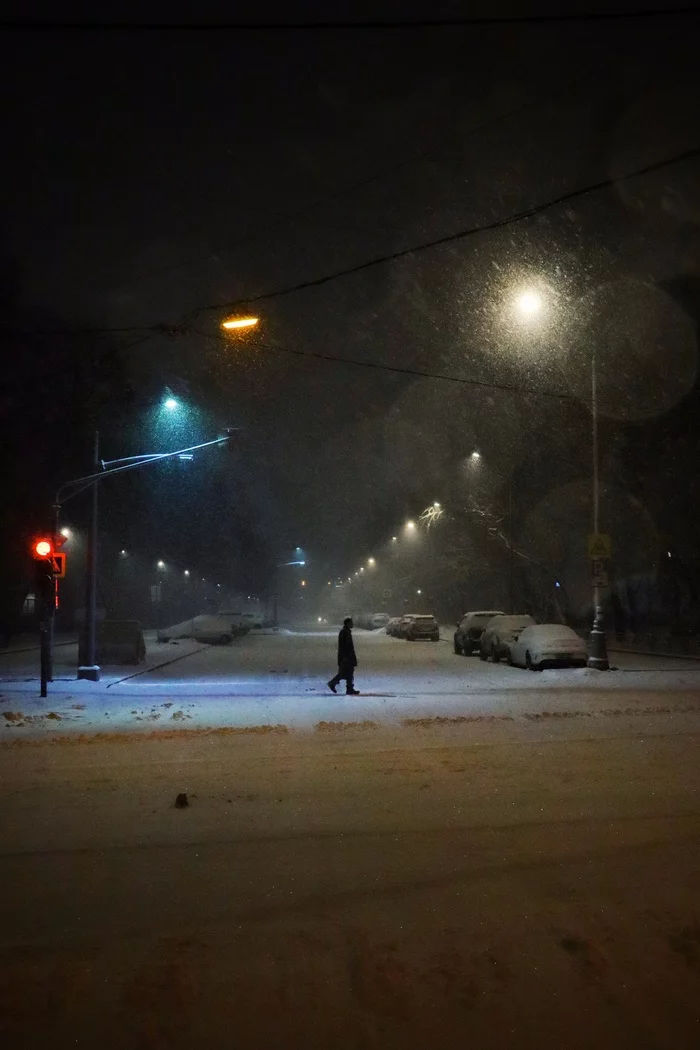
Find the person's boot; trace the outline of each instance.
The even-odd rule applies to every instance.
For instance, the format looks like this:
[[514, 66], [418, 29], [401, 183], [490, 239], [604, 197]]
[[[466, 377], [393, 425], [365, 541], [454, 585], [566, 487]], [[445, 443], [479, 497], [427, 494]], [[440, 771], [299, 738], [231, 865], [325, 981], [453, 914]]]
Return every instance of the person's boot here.
[[335, 684], [334, 685], [333, 680], [328, 680], [327, 684], [330, 689], [334, 694], [337, 692]]
[[346, 695], [360, 695], [359, 691], [353, 688], [351, 689], [346, 690]]

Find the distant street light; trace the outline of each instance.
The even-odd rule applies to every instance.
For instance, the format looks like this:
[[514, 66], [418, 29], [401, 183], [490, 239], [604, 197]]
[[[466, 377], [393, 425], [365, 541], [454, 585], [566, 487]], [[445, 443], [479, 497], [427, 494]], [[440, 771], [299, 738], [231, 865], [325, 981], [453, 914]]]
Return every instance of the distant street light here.
[[72, 531], [69, 527], [64, 527], [59, 531], [64, 538], [69, 539], [72, 535]]
[[473, 450], [470, 456], [470, 460], [477, 461], [481, 458], [481, 454], [477, 450]]
[[415, 522], [412, 520], [407, 520], [405, 528], [409, 531], [413, 531], [415, 528]]
[[121, 549], [120, 554], [122, 557], [127, 556], [127, 552], [125, 549]]
[[227, 330], [245, 329], [257, 326], [260, 318], [252, 316], [246, 316], [244, 317], [231, 318], [221, 323], [223, 328]]
[[397, 542], [397, 536], [392, 536], [392, 542]]
[[186, 569], [185, 571], [184, 569], [184, 576], [189, 577], [190, 575], [190, 571]]
[[416, 592], [418, 595], [422, 594], [422, 591], [419, 587]]
[[368, 565], [369, 567], [373, 567], [376, 565], [376, 561], [374, 557], [370, 557], [368, 560]]
[[165, 563], [162, 559], [157, 562], [157, 568], [162, 570], [166, 568]]
[[177, 409], [179, 404], [177, 400], [172, 397], [167, 397], [163, 403], [163, 407], [171, 411]]

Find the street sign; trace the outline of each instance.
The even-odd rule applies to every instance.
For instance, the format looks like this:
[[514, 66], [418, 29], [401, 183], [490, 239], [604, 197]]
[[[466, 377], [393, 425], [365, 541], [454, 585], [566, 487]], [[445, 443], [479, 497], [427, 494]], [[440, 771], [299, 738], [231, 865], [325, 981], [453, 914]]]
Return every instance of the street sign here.
[[50, 557], [51, 564], [54, 577], [59, 579], [66, 577], [66, 572], [67, 554], [60, 552], [53, 552]]
[[608, 560], [611, 558], [612, 550], [611, 538], [609, 534], [601, 533], [592, 533], [588, 535], [588, 552], [590, 560], [596, 560], [603, 559]]

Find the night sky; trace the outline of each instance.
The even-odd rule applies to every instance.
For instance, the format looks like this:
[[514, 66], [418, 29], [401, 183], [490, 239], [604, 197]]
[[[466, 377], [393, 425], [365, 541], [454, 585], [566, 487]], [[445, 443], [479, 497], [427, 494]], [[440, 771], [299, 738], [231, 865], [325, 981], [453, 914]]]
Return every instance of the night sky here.
[[[96, 351], [114, 357], [100, 422], [107, 455], [127, 455], [156, 436], [156, 419], [140, 416], [136, 401], [153, 399], [167, 386], [194, 407], [186, 427], [165, 437], [206, 438], [226, 424], [244, 428], [229, 450], [198, 461], [195, 470], [132, 480], [105, 495], [105, 530], [133, 546], [189, 562], [192, 549], [211, 562], [221, 541], [230, 546], [232, 583], [264, 587], [268, 568], [300, 542], [323, 574], [345, 572], [429, 502], [462, 500], [466, 456], [479, 447], [495, 493], [515, 477], [523, 511], [589, 471], [587, 398], [590, 352], [595, 345], [600, 359], [605, 469], [614, 485], [635, 490], [665, 532], [674, 508], [660, 522], [654, 492], [677, 491], [667, 442], [678, 442], [678, 471], [695, 457], [696, 437], [673, 416], [696, 388], [700, 225], [700, 164], [696, 158], [573, 200], [518, 223], [256, 304], [262, 323], [255, 335], [222, 341], [218, 326], [228, 311], [201, 308], [245, 301], [513, 213], [691, 149], [699, 144], [698, 17], [608, 22], [382, 30], [5, 31], [0, 42], [3, 142], [0, 257], [6, 325], [29, 334], [10, 336], [3, 353], [15, 411], [32, 420], [31, 375]], [[30, 427], [24, 466], [48, 462], [41, 484], [62, 480], [61, 441], [72, 470], [90, 424], [69, 410], [56, 419], [48, 455], [45, 431]], [[290, 354], [285, 349], [443, 374], [498, 385], [470, 386]], [[512, 303], [528, 287], [539, 291], [548, 305], [535, 327], [515, 317]], [[372, 18], [425, 15], [417, 5], [385, 5]], [[134, 330], [160, 323], [185, 329], [177, 337]], [[308, 8], [295, 9], [294, 19], [320, 15]], [[121, 412], [125, 387], [133, 402]]]

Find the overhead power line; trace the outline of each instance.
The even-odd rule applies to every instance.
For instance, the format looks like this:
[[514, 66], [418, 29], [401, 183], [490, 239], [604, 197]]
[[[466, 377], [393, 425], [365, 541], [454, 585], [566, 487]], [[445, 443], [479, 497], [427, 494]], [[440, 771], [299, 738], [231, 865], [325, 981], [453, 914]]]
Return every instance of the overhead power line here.
[[[512, 384], [485, 381], [443, 373], [405, 367], [387, 365], [379, 362], [343, 357], [316, 351], [260, 342], [256, 340], [247, 340], [245, 346], [252, 346], [266, 351], [320, 360], [331, 363], [366, 368], [378, 371], [446, 382], [519, 394], [530, 394], [546, 398], [580, 403], [582, 399], [578, 395], [562, 392], [549, 391], [540, 387], [526, 387], [522, 383]], [[213, 333], [199, 331], [195, 333], [207, 338], [214, 337], [230, 346], [225, 336], [219, 332]]]
[[308, 280], [250, 297], [243, 297], [229, 302], [206, 305], [190, 311], [185, 322], [159, 322], [155, 324], [112, 327], [103, 326], [77, 329], [18, 331], [14, 329], [14, 334], [28, 336], [93, 334], [146, 333], [180, 336], [190, 333], [203, 334], [194, 327], [194, 321], [203, 314], [218, 311], [230, 310], [289, 295], [304, 290], [325, 285], [342, 278], [433, 248], [453, 243], [490, 231], [510, 226], [543, 213], [557, 206], [600, 190], [606, 189], [700, 156], [700, 146], [695, 146], [680, 153], [644, 166], [622, 175], [598, 181], [499, 219], [460, 230], [433, 240], [421, 242], [399, 251], [379, 256], [345, 269], [337, 270], [318, 278]]
[[[219, 252], [229, 252], [241, 246], [258, 240], [267, 234], [324, 206], [416, 164], [434, 155], [441, 147], [437, 145], [381, 168], [292, 211], [275, 216], [267, 223], [225, 244], [186, 260], [138, 274], [129, 282], [131, 286], [148, 279], [203, 264]], [[468, 141], [471, 137], [516, 117], [537, 109], [551, 100], [552, 96], [550, 92], [545, 95], [498, 114], [467, 129], [461, 136], [461, 142]], [[561, 98], [563, 93], [579, 80], [575, 76], [571, 81], [557, 87], [557, 98]]]
[[139, 31], [206, 32], [222, 31], [253, 32], [288, 31], [297, 32], [320, 31], [354, 31], [361, 30], [404, 31], [447, 28], [590, 23], [664, 19], [697, 15], [700, 11], [697, 5], [672, 8], [639, 8], [631, 10], [605, 11], [587, 11], [559, 14], [554, 13], [498, 16], [469, 16], [457, 18], [432, 18], [410, 19], [313, 21], [299, 22], [237, 22], [229, 21], [207, 22], [170, 22], [148, 21], [139, 22], [122, 20], [56, 21], [29, 19], [7, 19], [0, 21], [0, 29], [13, 30], [90, 31]]
[[470, 227], [390, 253], [375, 257], [358, 264], [315, 278], [243, 299], [203, 307], [198, 313], [236, 308], [244, 304], [249, 305], [327, 284], [339, 279], [430, 249], [451, 244], [490, 231], [506, 227], [541, 214], [555, 207], [603, 189], [609, 188], [700, 156], [700, 146], [695, 146], [678, 154], [644, 166], [622, 175], [608, 178], [568, 192], [557, 197], [490, 222]]

